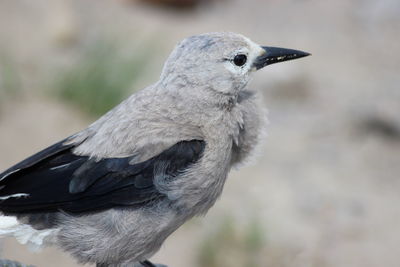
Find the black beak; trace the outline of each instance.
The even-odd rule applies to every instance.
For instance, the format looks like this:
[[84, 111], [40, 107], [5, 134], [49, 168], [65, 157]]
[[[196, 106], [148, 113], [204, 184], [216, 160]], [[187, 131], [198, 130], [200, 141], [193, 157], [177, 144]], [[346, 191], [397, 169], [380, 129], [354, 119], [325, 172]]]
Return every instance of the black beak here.
[[296, 59], [311, 55], [310, 53], [305, 52], [297, 50], [283, 48], [273, 47], [269, 47], [263, 46], [265, 47], [261, 47], [265, 50], [265, 53], [262, 55], [256, 58], [252, 66], [258, 70], [268, 65], [285, 61], [290, 60]]

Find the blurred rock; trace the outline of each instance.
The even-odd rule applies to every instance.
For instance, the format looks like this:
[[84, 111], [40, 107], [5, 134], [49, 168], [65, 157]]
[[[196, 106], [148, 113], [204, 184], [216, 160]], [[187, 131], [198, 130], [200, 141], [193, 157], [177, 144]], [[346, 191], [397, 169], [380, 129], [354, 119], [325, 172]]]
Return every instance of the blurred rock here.
[[[213, 0], [137, 0], [137, 1], [151, 4], [156, 5], [168, 7], [179, 8], [185, 8], [185, 9], [189, 8], [193, 8], [198, 6], [201, 4], [205, 4], [210, 2]], [[129, 0], [131, 1], [133, 0]]]
[[381, 137], [385, 139], [392, 140], [400, 141], [400, 126], [393, 121], [388, 118], [381, 117], [372, 115], [363, 119], [359, 124], [359, 131], [361, 131], [366, 135], [373, 135]]

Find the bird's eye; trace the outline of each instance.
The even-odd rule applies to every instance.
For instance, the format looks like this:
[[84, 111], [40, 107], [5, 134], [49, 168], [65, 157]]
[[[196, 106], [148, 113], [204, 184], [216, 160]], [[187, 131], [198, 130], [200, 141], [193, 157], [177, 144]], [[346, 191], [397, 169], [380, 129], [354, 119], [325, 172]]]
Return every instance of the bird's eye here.
[[242, 66], [246, 63], [247, 59], [247, 56], [243, 54], [238, 54], [240, 55], [236, 55], [233, 60], [234, 64], [238, 66]]

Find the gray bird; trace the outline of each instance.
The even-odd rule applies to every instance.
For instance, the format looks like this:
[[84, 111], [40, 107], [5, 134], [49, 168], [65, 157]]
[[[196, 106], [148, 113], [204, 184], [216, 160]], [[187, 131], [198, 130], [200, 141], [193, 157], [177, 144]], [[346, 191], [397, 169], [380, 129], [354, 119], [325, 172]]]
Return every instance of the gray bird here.
[[134, 94], [82, 131], [63, 140], [28, 158], [0, 174], [0, 234], [15, 236], [21, 243], [33, 246], [56, 245], [71, 254], [81, 263], [95, 263], [99, 266], [130, 266], [141, 263], [145, 266], [154, 266], [148, 260], [160, 247], [166, 238], [186, 221], [196, 215], [205, 214], [221, 194], [227, 176], [232, 167], [244, 162], [251, 155], [259, 141], [265, 120], [263, 110], [257, 103], [256, 93], [247, 87], [253, 73], [267, 65], [307, 56], [305, 52], [289, 49], [260, 46], [243, 36], [235, 33], [208, 33], [190, 37], [179, 43], [166, 61], [159, 80], [154, 84]]

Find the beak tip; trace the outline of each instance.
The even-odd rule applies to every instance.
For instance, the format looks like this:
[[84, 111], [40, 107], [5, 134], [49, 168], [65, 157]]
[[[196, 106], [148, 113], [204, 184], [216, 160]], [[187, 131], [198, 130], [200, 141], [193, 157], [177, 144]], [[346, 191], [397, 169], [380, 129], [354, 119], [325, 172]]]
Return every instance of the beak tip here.
[[311, 53], [305, 52], [303, 51], [284, 48], [276, 47], [270, 47], [264, 46], [262, 47], [266, 53], [259, 57], [258, 57], [256, 63], [255, 61], [254, 66], [258, 69], [262, 68], [268, 65], [285, 61], [290, 60], [297, 59], [311, 55]]
[[297, 50], [297, 51], [298, 52], [293, 54], [294, 58], [295, 59], [303, 57], [311, 56], [313, 54], [306, 52]]

